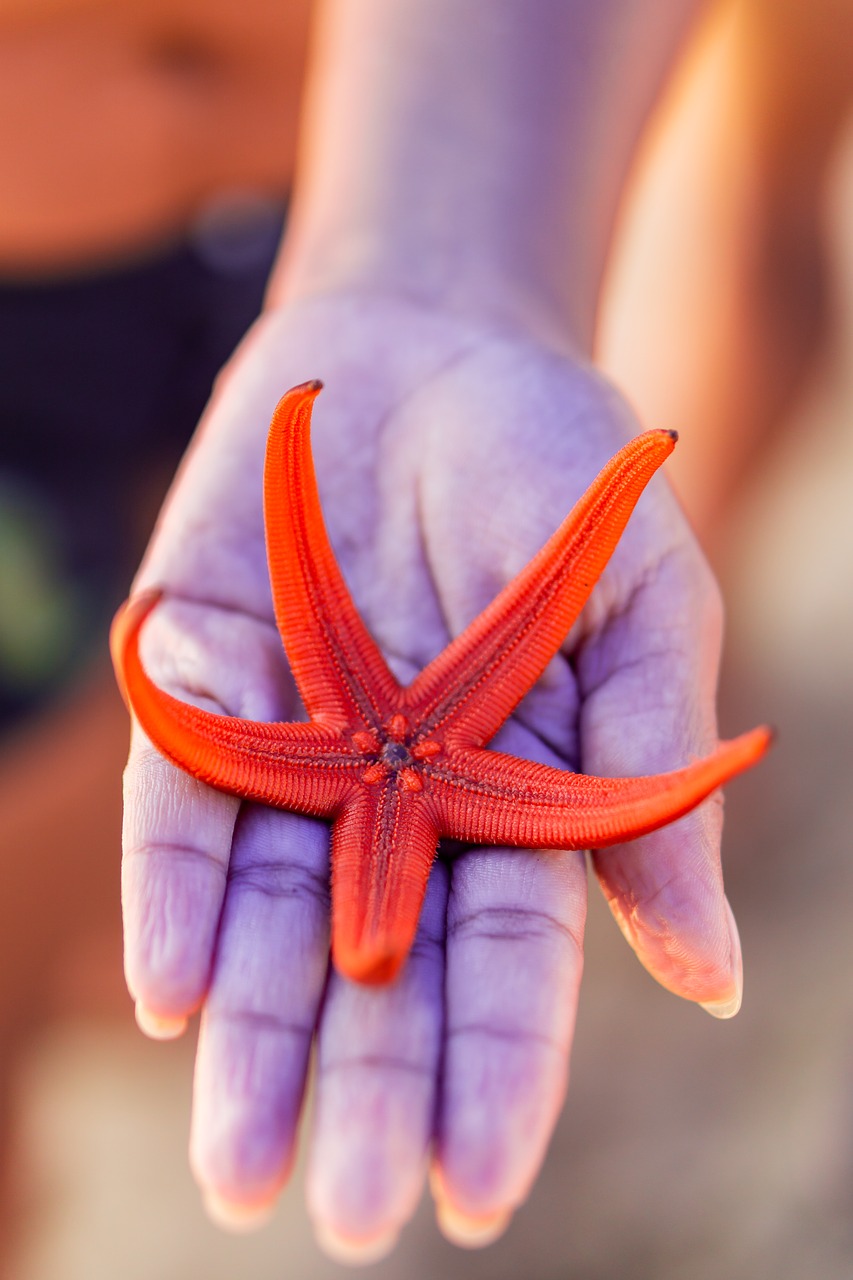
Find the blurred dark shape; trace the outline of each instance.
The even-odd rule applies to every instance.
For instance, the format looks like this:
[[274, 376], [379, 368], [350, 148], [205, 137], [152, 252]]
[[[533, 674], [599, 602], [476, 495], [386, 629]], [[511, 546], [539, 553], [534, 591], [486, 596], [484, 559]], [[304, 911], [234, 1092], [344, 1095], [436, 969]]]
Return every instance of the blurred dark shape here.
[[125, 594], [158, 504], [210, 394], [213, 379], [258, 313], [281, 229], [282, 207], [240, 192], [203, 209], [186, 239], [135, 263], [72, 278], [0, 285], [0, 423], [0, 733], [51, 698], [101, 644], [111, 615]]

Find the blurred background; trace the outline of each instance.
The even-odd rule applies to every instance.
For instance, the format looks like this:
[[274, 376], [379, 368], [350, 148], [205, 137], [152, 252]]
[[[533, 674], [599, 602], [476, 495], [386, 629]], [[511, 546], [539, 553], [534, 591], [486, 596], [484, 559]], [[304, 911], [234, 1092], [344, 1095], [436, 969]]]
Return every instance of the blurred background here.
[[[769, 718], [782, 732], [770, 760], [727, 790], [726, 880], [744, 940], [745, 1005], [734, 1023], [720, 1023], [660, 990], [635, 962], [595, 892], [569, 1100], [536, 1189], [502, 1241], [479, 1254], [455, 1250], [439, 1237], [426, 1201], [393, 1257], [373, 1268], [378, 1278], [430, 1276], [596, 1280], [848, 1279], [853, 1272], [853, 930], [853, 787], [853, 429], [853, 10], [847, 0], [729, 0], [712, 7], [649, 133], [620, 229], [601, 325], [601, 359], [650, 425], [678, 428], [682, 439], [669, 471], [722, 579], [729, 613], [720, 720], [724, 735]], [[220, 365], [259, 307], [290, 184], [309, 3], [129, 0], [11, 0], [0, 21], [0, 520], [0, 1274], [20, 1280], [129, 1280], [340, 1275], [311, 1240], [298, 1174], [270, 1225], [251, 1237], [227, 1237], [207, 1222], [186, 1165], [193, 1041], [154, 1045], [138, 1034], [121, 976], [119, 901], [120, 778], [128, 727], [105, 662], [104, 629], [129, 580], [162, 494]]]

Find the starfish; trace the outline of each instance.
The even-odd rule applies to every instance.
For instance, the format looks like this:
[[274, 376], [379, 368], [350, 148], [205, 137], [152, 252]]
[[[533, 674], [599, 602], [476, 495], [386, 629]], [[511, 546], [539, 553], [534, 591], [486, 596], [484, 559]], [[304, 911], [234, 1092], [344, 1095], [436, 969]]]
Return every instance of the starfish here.
[[144, 671], [139, 652], [140, 629], [163, 593], [155, 588], [133, 596], [118, 613], [110, 641], [124, 699], [148, 736], [169, 760], [212, 786], [245, 798], [331, 821], [332, 953], [337, 970], [357, 982], [380, 984], [395, 977], [411, 948], [432, 864], [442, 837], [471, 844], [557, 849], [595, 849], [636, 838], [685, 814], [722, 783], [758, 761], [771, 741], [765, 727], [723, 743], [710, 755], [669, 774], [634, 778], [600, 778], [569, 772], [486, 749], [487, 744], [556, 654], [612, 552], [643, 488], [674, 447], [675, 433], [650, 430], [630, 442], [609, 462], [552, 537], [513, 582], [407, 686], [400, 686], [356, 610], [332, 550], [321, 511], [310, 445], [311, 409], [322, 384], [316, 381], [289, 390], [275, 409], [267, 444], [264, 485], [265, 530], [275, 618], [307, 715], [307, 722], [256, 723], [187, 705], [158, 688]]

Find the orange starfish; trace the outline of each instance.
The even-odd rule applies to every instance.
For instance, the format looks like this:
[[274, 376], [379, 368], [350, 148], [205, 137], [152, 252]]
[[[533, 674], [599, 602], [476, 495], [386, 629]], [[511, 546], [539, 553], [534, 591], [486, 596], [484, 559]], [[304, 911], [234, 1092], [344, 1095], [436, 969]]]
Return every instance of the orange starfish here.
[[332, 952], [337, 969], [357, 982], [384, 983], [397, 974], [412, 944], [432, 863], [441, 837], [472, 843], [566, 849], [599, 848], [636, 837], [682, 816], [727, 779], [758, 761], [769, 744], [770, 732], [762, 727], [720, 746], [712, 755], [666, 775], [608, 780], [568, 772], [484, 749], [559, 648], [603, 570], [645, 485], [674, 447], [675, 434], [652, 430], [631, 441], [608, 463], [551, 539], [496, 599], [405, 688], [397, 682], [355, 608], [331, 548], [320, 508], [309, 439], [311, 408], [322, 384], [311, 381], [286, 393], [273, 414], [265, 462], [265, 527], [276, 621], [310, 721], [306, 723], [256, 723], [205, 711], [177, 700], [154, 685], [141, 664], [138, 644], [141, 625], [162, 594], [154, 589], [132, 598], [117, 615], [110, 643], [125, 699], [152, 742], [172, 761], [206, 783], [243, 797], [332, 821]]

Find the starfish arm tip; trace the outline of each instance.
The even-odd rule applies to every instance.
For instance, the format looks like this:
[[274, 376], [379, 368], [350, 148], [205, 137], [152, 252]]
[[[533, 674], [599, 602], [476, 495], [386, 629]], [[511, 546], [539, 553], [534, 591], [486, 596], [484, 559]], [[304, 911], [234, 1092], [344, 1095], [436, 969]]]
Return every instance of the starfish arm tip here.
[[303, 398], [314, 398], [323, 390], [324, 384], [319, 378], [310, 379], [286, 392], [282, 400], [287, 401], [292, 397]]
[[300, 409], [309, 408], [324, 386], [322, 380], [314, 378], [306, 381], [289, 389], [281, 396], [276, 405], [272, 418], [273, 425], [282, 415], [286, 421]]
[[760, 725], [732, 740], [730, 745], [740, 744], [748, 748], [748, 767], [762, 759], [775, 743], [778, 737], [778, 731], [774, 725]]
[[129, 597], [118, 609], [111, 624], [109, 636], [109, 648], [119, 689], [126, 704], [130, 708], [125, 674], [126, 670], [128, 648], [141, 628], [145, 620], [165, 594], [163, 588], [156, 586], [144, 589]]
[[360, 947], [351, 949], [338, 946], [333, 949], [333, 958], [336, 971], [349, 980], [362, 986], [381, 986], [389, 984], [396, 978], [408, 956], [408, 948], [398, 949]]
[[157, 604], [164, 594], [163, 587], [153, 586], [142, 590], [132, 595], [118, 608], [111, 625], [111, 636], [115, 637], [116, 643], [120, 644], [122, 640]]

